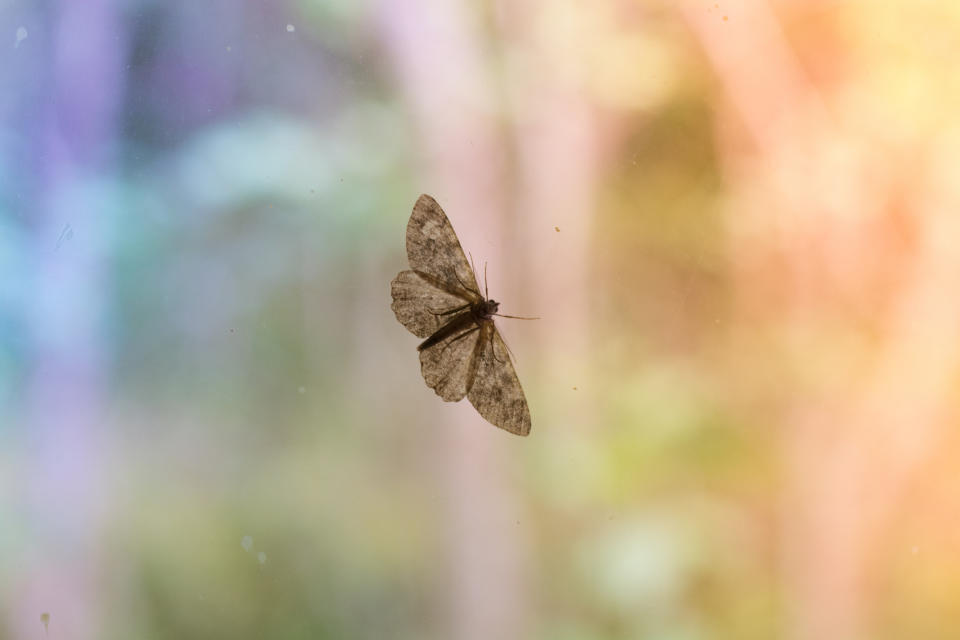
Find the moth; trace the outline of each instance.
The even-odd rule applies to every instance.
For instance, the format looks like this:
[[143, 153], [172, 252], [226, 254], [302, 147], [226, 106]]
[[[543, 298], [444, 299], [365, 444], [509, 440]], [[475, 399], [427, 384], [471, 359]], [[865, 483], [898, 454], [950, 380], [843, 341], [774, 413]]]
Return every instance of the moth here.
[[517, 435], [527, 436], [531, 427], [529, 409], [506, 345], [494, 324], [493, 316], [510, 317], [498, 313], [499, 303], [489, 298], [486, 286], [481, 294], [474, 272], [445, 213], [431, 196], [424, 194], [415, 203], [406, 231], [406, 247], [410, 270], [401, 271], [391, 283], [392, 309], [400, 323], [424, 341], [417, 347], [424, 381], [446, 402], [455, 402], [467, 397], [483, 418], [494, 425]]

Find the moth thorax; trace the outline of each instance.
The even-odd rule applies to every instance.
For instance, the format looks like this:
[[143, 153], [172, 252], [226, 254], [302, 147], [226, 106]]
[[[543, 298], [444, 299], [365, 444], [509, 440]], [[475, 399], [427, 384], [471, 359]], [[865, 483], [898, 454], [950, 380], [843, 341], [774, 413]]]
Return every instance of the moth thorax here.
[[499, 303], [491, 299], [492, 300], [485, 300], [481, 305], [481, 313], [486, 317], [494, 314], [498, 311]]

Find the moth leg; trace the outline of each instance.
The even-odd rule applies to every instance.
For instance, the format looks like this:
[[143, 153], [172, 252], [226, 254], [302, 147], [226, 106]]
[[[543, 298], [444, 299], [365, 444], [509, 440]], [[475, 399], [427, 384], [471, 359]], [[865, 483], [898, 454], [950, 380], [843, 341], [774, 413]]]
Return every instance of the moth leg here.
[[464, 284], [455, 270], [454, 269], [454, 274], [459, 284], [466, 290], [472, 293], [476, 293], [479, 297], [481, 294], [480, 292], [473, 289]]
[[[516, 358], [505, 339], [501, 335], [501, 339], [508, 352], [508, 358], [515, 361]], [[493, 338], [491, 335], [491, 349], [494, 359], [498, 362], [502, 364], [506, 364], [506, 362], [498, 358], [496, 354], [496, 350], [493, 342]]]
[[449, 315], [463, 310], [469, 307], [470, 305], [469, 303], [462, 306], [452, 309], [445, 311], [434, 311], [431, 309], [427, 309], [430, 313], [436, 316], [440, 316]]
[[448, 348], [456, 342], [480, 329], [480, 326], [475, 326], [474, 328], [464, 332], [451, 340], [445, 345], [441, 351], [441, 354]]

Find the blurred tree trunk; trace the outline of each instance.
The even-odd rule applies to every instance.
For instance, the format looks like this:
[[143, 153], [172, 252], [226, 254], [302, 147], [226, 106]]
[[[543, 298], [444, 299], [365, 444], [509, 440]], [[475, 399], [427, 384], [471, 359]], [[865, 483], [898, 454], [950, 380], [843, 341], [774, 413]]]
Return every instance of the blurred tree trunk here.
[[18, 637], [42, 637], [41, 613], [49, 612], [49, 635], [83, 640], [103, 637], [100, 585], [101, 526], [104, 504], [102, 433], [105, 371], [105, 328], [106, 292], [104, 256], [107, 221], [95, 205], [107, 202], [100, 181], [110, 163], [114, 145], [121, 89], [124, 37], [114, 3], [104, 0], [79, 3], [64, 2], [51, 5], [47, 18], [48, 32], [30, 36], [21, 46], [46, 43], [49, 48], [46, 94], [31, 110], [36, 133], [30, 162], [41, 174], [38, 206], [33, 220], [34, 272], [27, 312], [30, 322], [32, 368], [25, 397], [33, 472], [30, 487], [25, 487], [34, 547], [19, 578], [16, 628]]
[[[436, 0], [384, 0], [379, 12], [381, 32], [401, 86], [412, 111], [422, 146], [426, 180], [417, 190], [434, 196], [451, 218], [465, 251], [473, 252], [482, 281], [482, 257], [490, 262], [491, 297], [512, 270], [497, 248], [504, 242], [505, 216], [504, 149], [496, 121], [495, 92], [483, 54], [483, 36], [476, 12], [467, 5]], [[449, 424], [438, 424], [437, 458], [443, 462], [440, 481], [448, 488], [448, 549], [451, 585], [447, 604], [449, 631], [443, 636], [464, 640], [508, 639], [522, 637], [525, 611], [524, 560], [515, 517], [518, 506], [512, 502], [504, 448], [524, 443], [486, 423], [465, 400], [455, 406], [444, 405], [436, 398], [438, 415], [456, 416]], [[407, 205], [411, 206], [419, 193], [412, 193]]]
[[[572, 29], [573, 40], [545, 37], [542, 24], [557, 6], [547, 0], [539, 0], [518, 4], [504, 0], [495, 4], [503, 38], [512, 53], [540, 72], [507, 79], [517, 164], [516, 228], [510, 250], [524, 258], [525, 282], [532, 284], [505, 313], [541, 317], [537, 322], [510, 325], [508, 331], [523, 335], [525, 344], [536, 340], [540, 348], [536, 378], [543, 389], [559, 390], [542, 409], [542, 417], [566, 415], [565, 424], [587, 427], [594, 424], [584, 402], [589, 395], [569, 393], [583, 375], [589, 347], [589, 247], [601, 148], [598, 121], [588, 88], [569, 79], [568, 69], [575, 66], [583, 51], [578, 44], [595, 36], [586, 27]], [[583, 13], [582, 25], [588, 25], [596, 8], [588, 4], [571, 10]], [[552, 434], [553, 439], [585, 434]]]
[[[926, 207], [898, 201], [896, 160], [877, 156], [874, 142], [835, 124], [800, 66], [767, 2], [755, 0], [739, 3], [724, 22], [692, 3], [685, 13], [721, 80], [735, 114], [727, 116], [745, 129], [754, 147], [748, 154], [727, 156], [740, 164], [734, 171], [750, 183], [730, 224], [734, 234], [734, 257], [744, 275], [738, 311], [757, 327], [750, 340], [772, 335], [777, 352], [792, 354], [783, 380], [802, 381], [791, 392], [782, 431], [784, 482], [780, 508], [780, 560], [786, 608], [785, 637], [807, 640], [872, 638], [873, 593], [869, 580], [870, 554], [883, 535], [909, 477], [935, 449], [947, 421], [952, 376], [960, 356], [954, 334], [960, 323], [960, 299], [944, 294], [960, 269], [960, 258], [945, 239], [960, 236], [960, 224], [954, 212], [960, 193], [948, 180], [923, 185], [940, 193], [925, 193]], [[884, 226], [891, 214], [900, 217], [915, 233], [912, 247], [898, 246]], [[878, 346], [850, 347], [850, 337], [862, 332], [867, 322]], [[818, 370], [817, 356], [830, 354], [831, 371]], [[837, 184], [854, 197], [836, 198]], [[844, 164], [832, 162], [842, 149]]]

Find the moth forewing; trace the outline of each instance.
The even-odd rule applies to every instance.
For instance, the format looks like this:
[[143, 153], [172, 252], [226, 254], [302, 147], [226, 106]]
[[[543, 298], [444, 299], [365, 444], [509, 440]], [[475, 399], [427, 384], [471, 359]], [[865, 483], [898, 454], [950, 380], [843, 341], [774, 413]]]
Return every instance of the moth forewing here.
[[440, 206], [430, 195], [422, 194], [415, 204], [407, 226], [406, 239], [406, 248], [409, 262], [412, 269], [434, 279], [436, 285], [451, 293], [468, 291], [477, 299], [483, 299], [473, 271], [468, 262], [458, 239], [447, 217]]
[[393, 300], [391, 307], [399, 321], [410, 331], [421, 338], [429, 337], [449, 321], [450, 315], [446, 312], [459, 308], [463, 309], [470, 303], [463, 298], [439, 288], [415, 271], [407, 270], [399, 273], [391, 283], [391, 293]]

